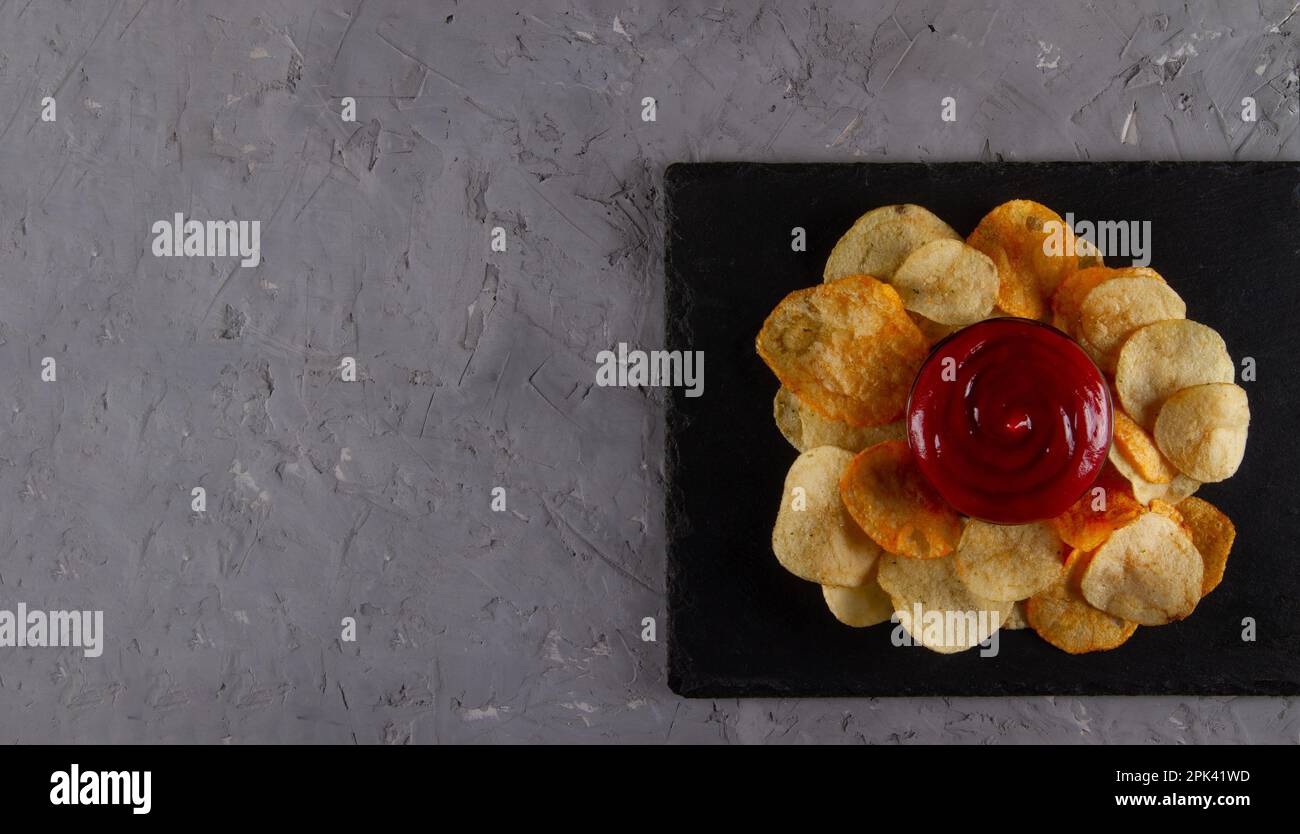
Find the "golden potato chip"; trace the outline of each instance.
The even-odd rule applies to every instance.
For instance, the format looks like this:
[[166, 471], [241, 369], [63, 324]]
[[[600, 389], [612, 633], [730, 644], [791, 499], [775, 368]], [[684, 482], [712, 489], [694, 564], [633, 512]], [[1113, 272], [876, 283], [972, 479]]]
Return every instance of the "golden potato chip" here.
[[953, 551], [962, 533], [961, 520], [957, 513], [939, 497], [922, 477], [904, 440], [882, 442], [859, 453], [844, 472], [840, 485], [841, 495], [850, 515], [873, 540], [888, 552], [916, 559], [934, 559], [946, 556]]
[[864, 584], [873, 575], [881, 550], [854, 522], [845, 509], [840, 498], [839, 481], [846, 467], [854, 459], [851, 453], [832, 447], [818, 447], [803, 453], [794, 461], [786, 477], [781, 505], [772, 535], [773, 551], [781, 565], [796, 576], [824, 585], [855, 587]]
[[1081, 270], [1096, 267], [1105, 267], [1103, 255], [1096, 245], [1084, 238], [1076, 238], [1075, 243], [1077, 258], [1077, 264], [1076, 269]]
[[999, 276], [999, 288], [996, 308], [1006, 315], [1037, 319], [1043, 318], [1048, 312], [1035, 278], [1023, 269], [1019, 268], [1004, 243], [990, 232], [982, 232], [977, 228], [966, 240], [967, 244], [982, 252], [993, 261]]
[[1149, 511], [1163, 515], [1172, 520], [1181, 527], [1190, 537], [1191, 531], [1186, 526], [1184, 522], [1184, 517], [1176, 506], [1162, 499], [1157, 498], [1152, 500], [1149, 505]]
[[1009, 616], [1013, 603], [984, 598], [970, 591], [957, 576], [954, 559], [950, 557], [928, 560], [911, 559], [887, 553], [880, 562], [878, 582], [889, 595], [900, 623], [916, 642], [939, 653], [954, 653], [971, 648], [989, 637]]
[[867, 627], [889, 621], [893, 615], [894, 609], [890, 596], [873, 580], [858, 588], [847, 588], [831, 586], [822, 586], [823, 595], [828, 608], [836, 619], [843, 624], [857, 628]]
[[1134, 420], [1121, 410], [1115, 409], [1113, 413], [1113, 443], [1141, 477], [1149, 482], [1157, 484], [1166, 484], [1172, 481], [1177, 471], [1160, 452], [1151, 436], [1137, 424]]
[[1082, 338], [1081, 318], [1083, 302], [1093, 289], [1103, 283], [1116, 278], [1153, 278], [1163, 281], [1162, 277], [1154, 270], [1144, 267], [1107, 268], [1099, 264], [1080, 269], [1065, 278], [1052, 296], [1052, 324], [1076, 339]]
[[1061, 572], [1064, 561], [1063, 542], [1051, 523], [1044, 522], [1016, 525], [999, 525], [972, 519], [965, 527], [955, 553], [956, 568], [959, 576], [973, 593], [986, 598], [1011, 601], [1022, 600], [1042, 590], [1054, 582]]
[[[983, 218], [966, 241], [969, 245], [985, 253], [996, 265], [999, 277], [997, 306], [1011, 315], [1037, 319], [1046, 319], [1047, 300], [1066, 276], [1075, 271], [1078, 262], [1073, 250], [1074, 236], [1059, 215], [1041, 204], [1027, 200], [1013, 200], [996, 207]], [[1056, 237], [1056, 248], [1052, 247], [1052, 237]]]
[[1229, 518], [1213, 505], [1199, 498], [1189, 497], [1182, 501], [1178, 506], [1193, 542], [1202, 558], [1204, 569], [1201, 590], [1202, 597], [1215, 589], [1222, 580], [1231, 548], [1235, 540], [1235, 527]]
[[1048, 643], [1071, 654], [1077, 654], [1114, 649], [1128, 640], [1138, 627], [1136, 623], [1100, 611], [1086, 601], [1079, 590], [1079, 573], [1087, 564], [1091, 554], [1077, 549], [1071, 553], [1061, 574], [1053, 585], [1025, 602], [1026, 618], [1030, 627]]
[[1051, 521], [1059, 537], [1069, 546], [1084, 551], [1090, 551], [1100, 546], [1116, 530], [1137, 518], [1142, 512], [1142, 508], [1133, 496], [1127, 483], [1113, 466], [1104, 466], [1096, 481], [1075, 503], [1062, 514]]
[[937, 323], [948, 325], [967, 325], [987, 317], [995, 303], [999, 283], [996, 267], [990, 258], [959, 240], [939, 239], [925, 243], [910, 253], [890, 279], [890, 284], [897, 289], [905, 307]]
[[757, 352], [777, 376], [800, 400], [825, 417], [860, 427], [890, 423], [902, 416], [913, 379], [927, 353], [926, 342], [905, 311], [895, 289], [867, 276], [855, 276], [791, 293], [781, 301], [767, 319], [757, 339]]
[[1186, 305], [1174, 290], [1161, 279], [1148, 277], [1115, 277], [1100, 284], [1087, 294], [1081, 306], [1081, 334], [1093, 351], [1092, 357], [1103, 370], [1113, 372], [1118, 351], [1125, 340], [1139, 327], [1159, 321], [1185, 318]]
[[1080, 332], [1080, 320], [1082, 303], [1088, 293], [1097, 286], [1117, 274], [1118, 270], [1110, 269], [1103, 266], [1094, 266], [1076, 271], [1065, 278], [1052, 296], [1051, 303], [1053, 325], [1059, 329], [1077, 339]]
[[1081, 576], [1080, 589], [1084, 597], [1091, 605], [1112, 615], [1148, 626], [1160, 625], [1185, 618], [1192, 612], [1200, 598], [1204, 568], [1202, 559], [1186, 531], [1175, 521], [1160, 513], [1148, 512], [1114, 533], [1094, 554]]
[[936, 343], [962, 328], [952, 325], [946, 325], [932, 321], [913, 311], [908, 311], [909, 316], [920, 330], [928, 348], [932, 348]]
[[1112, 445], [1108, 458], [1110, 463], [1129, 483], [1133, 496], [1139, 504], [1145, 507], [1156, 499], [1162, 499], [1174, 505], [1196, 492], [1201, 483], [1178, 472], [1170, 482], [1161, 484], [1148, 481], [1141, 476], [1119, 450], [1117, 446]]
[[1174, 319], [1145, 325], [1132, 333], [1120, 350], [1115, 373], [1116, 390], [1124, 410], [1143, 428], [1151, 429], [1162, 404], [1173, 393], [1187, 387], [1214, 382], [1229, 383], [1233, 382], [1234, 368], [1222, 338], [1213, 329], [1192, 320]]
[[824, 281], [829, 282], [853, 275], [870, 275], [887, 282], [910, 253], [925, 243], [939, 239], [961, 240], [960, 236], [941, 219], [920, 206], [904, 204], [883, 206], [863, 214], [840, 239], [831, 252], [824, 269]]
[[1230, 383], [1212, 383], [1187, 387], [1171, 395], [1160, 409], [1155, 425], [1155, 440], [1160, 449], [1181, 472], [1201, 482], [1218, 482], [1231, 477], [1239, 467], [1245, 451], [1250, 417], [1247, 394], [1241, 387]]
[[833, 446], [855, 453], [885, 440], [905, 438], [904, 420], [878, 426], [857, 427], [823, 417], [801, 401], [787, 388], [781, 385], [774, 399], [774, 416], [781, 433], [799, 452], [822, 446]]
[[1029, 628], [1026, 609], [1026, 601], [1023, 600], [1015, 602], [1007, 619], [1001, 626], [1001, 630], [1019, 630]]

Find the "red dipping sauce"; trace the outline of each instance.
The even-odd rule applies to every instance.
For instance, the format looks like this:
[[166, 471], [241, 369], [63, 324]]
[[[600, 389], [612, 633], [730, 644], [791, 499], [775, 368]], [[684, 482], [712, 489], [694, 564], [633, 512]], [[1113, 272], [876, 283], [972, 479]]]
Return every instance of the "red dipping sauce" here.
[[959, 513], [996, 523], [1017, 524], [1051, 518], [1062, 513], [1091, 487], [1106, 460], [1112, 437], [1112, 404], [1105, 378], [1090, 358], [1072, 339], [1054, 328], [1028, 319], [1001, 318], [982, 321], [958, 331], [935, 346], [914, 381], [906, 412], [908, 442], [924, 478]]

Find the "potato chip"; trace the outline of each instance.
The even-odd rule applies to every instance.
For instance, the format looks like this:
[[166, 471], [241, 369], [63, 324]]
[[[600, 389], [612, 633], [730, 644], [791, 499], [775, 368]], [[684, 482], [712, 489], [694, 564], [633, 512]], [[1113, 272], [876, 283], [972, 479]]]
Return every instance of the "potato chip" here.
[[873, 575], [881, 550], [854, 522], [842, 504], [839, 492], [839, 479], [853, 457], [851, 453], [832, 447], [818, 447], [803, 453], [794, 461], [786, 477], [781, 505], [772, 535], [772, 549], [781, 565], [797, 576], [824, 585], [855, 587], [864, 584]]
[[1011, 315], [1044, 320], [1048, 311], [1046, 301], [1066, 276], [1075, 271], [1078, 262], [1073, 250], [1075, 238], [1060, 216], [1047, 207], [1029, 200], [1013, 200], [996, 207], [983, 218], [966, 241], [969, 245], [985, 253], [996, 265], [999, 277], [997, 306]]
[[1051, 521], [1059, 537], [1068, 545], [1079, 550], [1090, 551], [1100, 546], [1116, 530], [1137, 518], [1142, 512], [1142, 508], [1132, 494], [1126, 481], [1113, 466], [1105, 466], [1092, 486], [1064, 513]]
[[1182, 514], [1175, 505], [1164, 500], [1158, 498], [1152, 500], [1149, 505], [1149, 511], [1163, 515], [1178, 524], [1190, 537], [1191, 531], [1185, 525], [1184, 518]]
[[1051, 304], [1053, 325], [1059, 329], [1077, 339], [1080, 332], [1080, 321], [1082, 302], [1094, 288], [1117, 274], [1118, 270], [1110, 269], [1103, 266], [1096, 266], [1078, 270], [1065, 278], [1052, 296]]
[[956, 512], [939, 497], [922, 477], [904, 440], [882, 442], [861, 452], [850, 463], [840, 482], [841, 495], [850, 515], [873, 540], [888, 552], [916, 559], [934, 559], [946, 556], [953, 551], [962, 533], [961, 519]]
[[878, 582], [890, 596], [900, 623], [915, 641], [939, 653], [955, 653], [973, 647], [996, 631], [1009, 616], [1013, 603], [984, 598], [970, 591], [957, 576], [953, 557], [922, 561], [887, 553], [880, 562]]
[[860, 427], [893, 422], [903, 414], [912, 381], [927, 354], [926, 342], [905, 311], [895, 289], [867, 276], [855, 276], [791, 293], [781, 301], [767, 319], [757, 339], [757, 351], [777, 376], [799, 399], [825, 417]]
[[781, 385], [774, 399], [774, 417], [783, 436], [800, 452], [821, 446], [833, 446], [855, 453], [885, 440], [905, 438], [905, 427], [903, 419], [879, 426], [857, 427], [823, 417], [801, 401], [787, 388]]
[[1185, 618], [1192, 612], [1200, 598], [1204, 570], [1202, 558], [1185, 530], [1175, 521], [1160, 513], [1148, 512], [1113, 534], [1095, 553], [1080, 577], [1080, 591], [1091, 605], [1112, 615], [1148, 626], [1160, 625]]
[[1182, 501], [1178, 506], [1193, 542], [1201, 556], [1204, 570], [1200, 595], [1205, 596], [1217, 587], [1222, 580], [1231, 548], [1235, 540], [1235, 527], [1229, 518], [1212, 504], [1201, 499], [1192, 497]]
[[1026, 601], [1022, 600], [1015, 602], [1007, 619], [1001, 626], [1001, 630], [1019, 630], [1029, 628], [1029, 624], [1027, 618]]
[[905, 307], [937, 323], [948, 325], [967, 325], [986, 318], [994, 306], [999, 284], [997, 270], [992, 260], [982, 253], [959, 240], [939, 239], [925, 243], [910, 253], [890, 279], [890, 284], [897, 289]]
[[960, 329], [959, 326], [941, 324], [930, 320], [913, 311], [908, 311], [909, 316], [920, 330], [928, 348], [931, 348], [940, 341]]
[[905, 421], [901, 420], [879, 426], [863, 427], [854, 427], [824, 418], [805, 406], [802, 412], [805, 416], [803, 424], [803, 438], [806, 449], [821, 445], [835, 446], [855, 453], [886, 440], [900, 440], [906, 437]]
[[1089, 240], [1075, 237], [1075, 247], [1077, 258], [1077, 264], [1076, 269], [1081, 270], [1096, 267], [1105, 267], [1103, 256], [1099, 248]]
[[806, 450], [803, 444], [803, 418], [800, 401], [789, 389], [782, 385], [778, 389], [773, 401], [773, 412], [774, 420], [780, 432], [795, 449], [802, 452]]
[[1108, 459], [1111, 464], [1129, 483], [1133, 496], [1140, 505], [1146, 506], [1156, 499], [1162, 499], [1174, 505], [1196, 492], [1201, 483], [1181, 473], [1177, 473], [1169, 483], [1159, 484], [1148, 481], [1141, 476], [1119, 450], [1117, 446], [1112, 445]]
[[1135, 330], [1120, 350], [1115, 373], [1116, 390], [1124, 410], [1143, 428], [1151, 429], [1162, 404], [1173, 393], [1191, 386], [1214, 382], [1229, 383], [1233, 381], [1234, 367], [1222, 338], [1211, 328], [1191, 320], [1177, 319], [1148, 324]]
[[1037, 319], [1043, 318], [1048, 312], [1035, 278], [1017, 266], [1006, 245], [990, 233], [977, 229], [966, 240], [967, 244], [982, 252], [992, 260], [999, 275], [997, 309], [1005, 315]]
[[1176, 505], [1195, 493], [1203, 483], [1180, 473], [1174, 477], [1164, 495], [1160, 497]]
[[1244, 455], [1250, 418], [1247, 394], [1241, 387], [1230, 383], [1212, 383], [1187, 387], [1171, 395], [1160, 409], [1155, 425], [1155, 440], [1160, 449], [1181, 472], [1201, 482], [1217, 482], [1229, 478], [1236, 472]]
[[1155, 484], [1168, 484], [1177, 475], [1177, 471], [1158, 449], [1153, 438], [1122, 410], [1116, 409], [1113, 412], [1113, 443], [1141, 477], [1145, 480]]
[[1128, 640], [1138, 627], [1136, 623], [1100, 611], [1086, 601], [1079, 590], [1079, 574], [1090, 558], [1090, 553], [1076, 549], [1071, 553], [1061, 574], [1053, 585], [1025, 602], [1026, 618], [1031, 628], [1048, 643], [1071, 654], [1077, 654], [1114, 649]]
[[1079, 269], [1065, 278], [1052, 296], [1052, 322], [1057, 328], [1077, 339], [1082, 337], [1081, 319], [1083, 302], [1093, 289], [1103, 283], [1116, 278], [1153, 278], [1163, 281], [1162, 277], [1154, 270], [1144, 267], [1106, 268], [1100, 264]]
[[1086, 295], [1081, 306], [1081, 334], [1092, 349], [1092, 357], [1104, 371], [1113, 371], [1118, 352], [1123, 343], [1137, 328], [1154, 322], [1185, 318], [1186, 305], [1178, 294], [1161, 279], [1148, 277], [1115, 277], [1103, 282]]
[[1018, 525], [999, 525], [972, 519], [963, 532], [955, 553], [957, 574], [973, 593], [986, 598], [1011, 601], [1022, 600], [1042, 590], [1054, 582], [1062, 570], [1064, 559], [1062, 540], [1050, 522], [1040, 522]]
[[894, 608], [890, 597], [874, 579], [859, 588], [848, 588], [829, 586], [822, 586], [823, 595], [828, 608], [836, 619], [843, 624], [857, 628], [867, 627], [889, 621], [893, 614]]
[[887, 282], [910, 253], [925, 243], [939, 239], [961, 240], [960, 236], [947, 224], [928, 210], [916, 205], [905, 204], [884, 206], [863, 214], [840, 239], [831, 252], [824, 269], [823, 280], [829, 282], [853, 275], [870, 275]]

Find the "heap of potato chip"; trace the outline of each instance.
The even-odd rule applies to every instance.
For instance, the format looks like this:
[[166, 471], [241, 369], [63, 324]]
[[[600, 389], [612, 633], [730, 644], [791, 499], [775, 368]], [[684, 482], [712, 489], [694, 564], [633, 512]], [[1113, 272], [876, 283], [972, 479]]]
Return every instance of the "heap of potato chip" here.
[[[1156, 626], [1185, 618], [1221, 580], [1236, 532], [1230, 520], [1210, 503], [1190, 496], [1202, 483], [1222, 481], [1234, 474], [1244, 454], [1249, 418], [1246, 393], [1233, 383], [1235, 369], [1222, 338], [1211, 327], [1186, 319], [1186, 304], [1159, 274], [1148, 268], [1107, 268], [1094, 248], [1075, 240], [1058, 214], [1033, 201], [1013, 200], [990, 211], [965, 241], [937, 216], [916, 205], [882, 206], [860, 217], [831, 251], [820, 285], [792, 292], [773, 310], [757, 338], [758, 353], [782, 382], [773, 406], [778, 429], [800, 453], [789, 470], [772, 539], [775, 556], [792, 574], [820, 584], [831, 614], [848, 626], [863, 627], [888, 621], [895, 612], [915, 641], [926, 644], [924, 631], [910, 620], [914, 604], [936, 611], [995, 612], [1002, 628], [1031, 628], [1052, 645], [1072, 654], [1116, 648], [1140, 626]], [[1094, 487], [1058, 518], [1010, 527], [962, 517], [926, 484], [910, 455], [902, 419], [911, 385], [932, 344], [958, 328], [998, 315], [1047, 321], [1073, 337], [1107, 375], [1115, 400], [1114, 439], [1107, 464]], [[1050, 255], [1048, 221], [1058, 223], [1066, 244]], [[961, 645], [928, 645], [944, 653], [971, 648], [976, 637]]]

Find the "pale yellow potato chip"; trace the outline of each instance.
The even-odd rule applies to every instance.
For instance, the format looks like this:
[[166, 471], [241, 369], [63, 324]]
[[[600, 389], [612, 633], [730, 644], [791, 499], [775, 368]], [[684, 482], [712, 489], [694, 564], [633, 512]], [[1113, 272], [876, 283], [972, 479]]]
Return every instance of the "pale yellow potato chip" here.
[[913, 311], [908, 311], [909, 316], [922, 334], [927, 346], [932, 348], [937, 343], [961, 328], [955, 325], [947, 325], [932, 321]]
[[1174, 520], [1160, 513], [1148, 512], [1116, 532], [1096, 551], [1080, 578], [1080, 590], [1089, 604], [1114, 616], [1149, 626], [1160, 625], [1185, 618], [1192, 612], [1200, 598], [1204, 568], [1202, 558], [1187, 532]]
[[1062, 281], [1051, 298], [1052, 325], [1076, 339], [1082, 338], [1081, 319], [1083, 302], [1089, 293], [1101, 283], [1119, 278], [1134, 277], [1148, 277], [1163, 281], [1162, 277], [1154, 270], [1144, 267], [1108, 268], [1101, 264], [1089, 262], [1089, 266], [1082, 266]]
[[1247, 394], [1241, 387], [1230, 383], [1211, 383], [1185, 388], [1171, 395], [1160, 409], [1155, 426], [1155, 440], [1160, 449], [1177, 468], [1188, 476], [1202, 482], [1218, 482], [1231, 477], [1239, 467], [1245, 451], [1250, 418]]
[[1202, 597], [1215, 589], [1223, 579], [1227, 560], [1236, 536], [1235, 527], [1229, 518], [1213, 505], [1199, 498], [1189, 497], [1177, 505], [1194, 544], [1202, 557], [1204, 569], [1201, 591]]
[[823, 595], [828, 608], [834, 617], [843, 624], [857, 628], [867, 627], [889, 621], [893, 614], [894, 608], [890, 597], [874, 579], [857, 588], [847, 588], [831, 586], [822, 586]]
[[872, 426], [893, 422], [902, 416], [914, 378], [929, 348], [893, 288], [869, 276], [853, 276], [797, 291], [786, 296], [766, 319], [755, 344], [761, 358], [796, 396], [823, 416], [858, 426]]
[[780, 508], [772, 535], [773, 551], [781, 565], [798, 577], [824, 585], [856, 588], [870, 580], [882, 550], [855, 523], [841, 502], [838, 482], [853, 456], [850, 452], [832, 447], [818, 447], [804, 452], [795, 460], [787, 474]]
[[1062, 540], [1051, 523], [1043, 521], [1019, 525], [999, 525], [972, 519], [966, 526], [955, 553], [956, 567], [959, 576], [972, 592], [982, 597], [999, 600], [1014, 601], [1025, 599], [1049, 586], [1059, 575], [1063, 567], [1065, 554]]
[[773, 401], [773, 412], [774, 420], [780, 432], [791, 445], [798, 451], [806, 451], [803, 442], [803, 418], [798, 398], [789, 389], [782, 385], [778, 389]]
[[1139, 327], [1159, 321], [1185, 318], [1186, 305], [1174, 290], [1160, 278], [1146, 277], [1117, 277], [1097, 285], [1087, 294], [1081, 306], [1081, 331], [1093, 358], [1104, 371], [1114, 371], [1118, 352], [1124, 341]]
[[833, 446], [852, 452], [856, 452], [883, 441], [905, 438], [905, 425], [903, 420], [878, 426], [858, 427], [824, 417], [805, 404], [789, 389], [781, 385], [774, 399], [774, 418], [783, 436], [800, 452], [820, 446]]
[[1079, 575], [1091, 557], [1090, 553], [1076, 549], [1072, 552], [1056, 582], [1024, 603], [1026, 618], [1030, 627], [1048, 643], [1070, 654], [1077, 654], [1114, 649], [1128, 640], [1138, 627], [1136, 623], [1100, 611], [1088, 603], [1079, 590]]
[[1195, 493], [1201, 483], [1179, 472], [1167, 483], [1154, 483], [1143, 478], [1123, 455], [1116, 445], [1112, 445], [1108, 458], [1117, 471], [1130, 482], [1134, 498], [1141, 504], [1147, 507], [1153, 500], [1160, 499], [1175, 504]]
[[920, 206], [903, 204], [883, 206], [863, 214], [835, 245], [825, 265], [823, 279], [827, 282], [854, 275], [869, 275], [887, 282], [910, 253], [921, 245], [937, 239], [960, 239], [956, 232], [937, 216]]
[[1000, 628], [1003, 630], [1019, 630], [1029, 628], [1029, 623], [1027, 618], [1026, 601], [1016, 601], [1007, 619]]
[[1235, 370], [1223, 339], [1210, 327], [1188, 319], [1175, 319], [1152, 323], [1139, 328], [1131, 334], [1120, 350], [1115, 373], [1116, 390], [1124, 410], [1144, 429], [1152, 429], [1161, 406], [1168, 397], [1183, 388], [1213, 382], [1232, 383]]
[[805, 406], [803, 413], [805, 417], [803, 424], [803, 439], [806, 449], [821, 445], [829, 445], [855, 452], [888, 440], [898, 440], [906, 438], [905, 421], [901, 420], [878, 426], [854, 427], [824, 418]]
[[994, 306], [999, 286], [997, 268], [988, 256], [959, 240], [941, 239], [923, 244], [908, 255], [889, 281], [899, 293], [905, 307], [934, 322], [945, 325], [967, 325], [986, 318]]
[[916, 642], [939, 653], [954, 653], [971, 648], [989, 637], [1009, 616], [1013, 603], [985, 598], [971, 592], [957, 575], [953, 557], [925, 560], [910, 559], [887, 553], [880, 562], [878, 582], [890, 596], [900, 623]]

